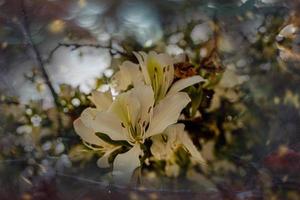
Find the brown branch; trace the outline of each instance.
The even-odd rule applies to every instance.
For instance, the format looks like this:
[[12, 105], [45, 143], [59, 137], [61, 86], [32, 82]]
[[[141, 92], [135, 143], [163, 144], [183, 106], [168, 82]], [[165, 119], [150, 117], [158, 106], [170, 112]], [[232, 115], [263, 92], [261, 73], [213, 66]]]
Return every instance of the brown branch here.
[[[43, 78], [50, 91], [52, 97], [57, 110], [59, 110], [60, 106], [59, 97], [57, 93], [54, 88], [47, 71], [41, 55], [38, 49], [33, 40], [33, 38], [30, 31], [28, 15], [26, 10], [26, 6], [24, 0], [22, 0], [21, 3], [21, 7], [22, 19], [23, 19], [20, 24], [19, 22], [18, 24], [24, 36], [27, 43], [30, 47], [35, 55], [36, 61], [41, 72]], [[63, 130], [62, 129], [62, 124], [60, 116], [58, 111], [58, 113], [57, 117], [59, 126], [59, 131]]]
[[45, 68], [45, 66], [40, 53], [36, 45], [34, 44], [32, 36], [30, 30], [29, 26], [29, 22], [27, 13], [25, 5], [23, 0], [21, 6], [23, 18], [23, 23], [21, 23], [19, 24], [22, 32], [28, 44], [31, 48], [36, 58], [36, 60], [40, 69], [45, 82], [49, 89], [53, 98], [55, 104], [58, 109], [60, 106], [59, 100], [58, 99], [58, 95], [55, 90], [53, 85], [47, 72]]
[[48, 57], [46, 60], [46, 61], [48, 64], [51, 60], [53, 56], [58, 49], [62, 47], [71, 48], [71, 51], [73, 51], [80, 48], [85, 47], [97, 48], [101, 48], [110, 50], [110, 54], [113, 55], [117, 54], [116, 53], [128, 58], [129, 58], [133, 57], [129, 54], [125, 52], [118, 50], [114, 48], [110, 45], [104, 46], [106, 45], [96, 44], [88, 44], [70, 43], [58, 43], [50, 52]]
[[9, 105], [18, 105], [21, 103], [19, 101], [12, 99], [2, 98], [4, 99], [0, 99], [0, 105], [4, 105], [2, 104]]

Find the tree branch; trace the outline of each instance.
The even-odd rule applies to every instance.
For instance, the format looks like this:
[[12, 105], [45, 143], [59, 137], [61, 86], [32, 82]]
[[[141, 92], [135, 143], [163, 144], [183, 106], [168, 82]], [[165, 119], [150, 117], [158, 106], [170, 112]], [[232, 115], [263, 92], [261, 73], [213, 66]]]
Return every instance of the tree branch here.
[[21, 9], [23, 17], [23, 23], [19, 23], [20, 27], [21, 30], [28, 44], [31, 48], [35, 56], [42, 75], [45, 81], [45, 82], [49, 89], [53, 98], [53, 100], [57, 108], [61, 107], [58, 99], [58, 95], [55, 90], [53, 85], [47, 72], [45, 68], [45, 66], [40, 53], [38, 49], [34, 43], [32, 36], [30, 32], [29, 23], [28, 17], [25, 5], [24, 0], [22, 0], [21, 7]]
[[61, 118], [59, 112], [60, 106], [59, 97], [57, 93], [54, 88], [54, 87], [46, 70], [44, 62], [38, 49], [33, 40], [30, 30], [28, 15], [26, 10], [26, 6], [24, 0], [22, 0], [21, 3], [21, 7], [22, 19], [24, 19], [20, 22], [18, 24], [24, 36], [27, 43], [30, 47], [35, 55], [36, 61], [41, 72], [43, 78], [50, 91], [52, 97], [55, 105], [58, 111], [57, 117], [58, 123], [58, 131], [61, 131], [63, 127], [62, 124]]
[[56, 51], [60, 48], [63, 47], [71, 48], [71, 51], [73, 51], [80, 48], [85, 47], [99, 48], [108, 49], [110, 50], [111, 55], [115, 55], [116, 53], [128, 58], [131, 58], [131, 55], [125, 52], [118, 50], [114, 48], [110, 45], [104, 46], [106, 45], [96, 44], [88, 44], [70, 43], [58, 43], [50, 52], [48, 58], [47, 57], [46, 61], [48, 64], [51, 60]]
[[2, 104], [9, 105], [18, 105], [21, 103], [19, 101], [14, 99], [8, 98], [1, 98], [0, 101], [0, 105], [4, 105]]

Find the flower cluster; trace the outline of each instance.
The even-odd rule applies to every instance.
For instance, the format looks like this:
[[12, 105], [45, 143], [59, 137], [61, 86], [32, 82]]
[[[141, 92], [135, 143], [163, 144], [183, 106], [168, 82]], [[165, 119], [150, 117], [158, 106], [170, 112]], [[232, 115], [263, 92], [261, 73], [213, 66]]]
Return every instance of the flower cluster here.
[[133, 171], [145, 161], [146, 141], [151, 141], [150, 152], [153, 159], [168, 161], [166, 167], [170, 167], [172, 163], [172, 155], [180, 148], [185, 150], [191, 159], [199, 163], [206, 163], [193, 144], [187, 133], [184, 130], [184, 124], [176, 124], [182, 111], [190, 101], [188, 94], [181, 91], [185, 88], [194, 84], [204, 81], [202, 77], [197, 75], [174, 81], [174, 64], [179, 60], [166, 54], [158, 54], [154, 52], [147, 53], [141, 52], [139, 53], [134, 53], [138, 61], [138, 65], [127, 60], [120, 66], [120, 70], [112, 77], [111, 86], [118, 94], [113, 96], [111, 90], [104, 92], [93, 91], [90, 98], [96, 108], [88, 108], [84, 110], [79, 118], [74, 121], [74, 128], [85, 144], [92, 149], [97, 150], [102, 152], [102, 156], [97, 163], [99, 167], [109, 167], [113, 164], [113, 174], [117, 177], [121, 177], [125, 180], [131, 175]]

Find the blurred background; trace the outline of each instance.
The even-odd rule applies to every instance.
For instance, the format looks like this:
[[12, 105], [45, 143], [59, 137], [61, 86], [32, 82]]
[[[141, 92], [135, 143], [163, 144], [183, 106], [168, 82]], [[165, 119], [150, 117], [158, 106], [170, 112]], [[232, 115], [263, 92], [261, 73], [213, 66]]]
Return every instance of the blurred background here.
[[[21, 0], [0, 0], [0, 167], [0, 199], [116, 199], [120, 198], [137, 199], [183, 198], [196, 199], [203, 198], [216, 199], [299, 199], [300, 183], [300, 89], [300, 30], [300, 2], [296, 0], [157, 0]], [[123, 60], [135, 60], [131, 52], [139, 50], [165, 52], [175, 56], [184, 53], [190, 57], [190, 62], [211, 82], [201, 91], [202, 99], [191, 98], [197, 104], [191, 106], [203, 115], [192, 122], [185, 122], [191, 134], [194, 142], [211, 165], [211, 170], [203, 175], [195, 170], [187, 172], [185, 179], [161, 178], [158, 182], [146, 180], [140, 187], [132, 189], [110, 183], [107, 173], [96, 166], [97, 153], [86, 150], [72, 128], [72, 122], [90, 103], [87, 97], [92, 90], [105, 90], [108, 86], [108, 81]], [[199, 95], [196, 91], [189, 90], [190, 94]]]

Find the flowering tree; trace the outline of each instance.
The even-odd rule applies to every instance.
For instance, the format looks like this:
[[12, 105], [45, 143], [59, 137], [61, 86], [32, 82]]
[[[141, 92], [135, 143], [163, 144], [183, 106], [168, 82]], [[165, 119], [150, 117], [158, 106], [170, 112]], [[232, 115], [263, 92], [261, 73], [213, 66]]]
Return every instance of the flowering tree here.
[[[191, 195], [190, 191], [200, 194], [203, 188], [227, 199], [260, 197], [286, 199], [297, 199], [299, 187], [299, 104], [299, 49], [297, 43], [299, 36], [298, 2], [260, 1], [204, 1], [198, 4], [189, 2], [175, 2], [171, 5], [163, 2], [137, 3], [128, 5], [124, 2], [102, 5], [103, 1], [67, 1], [13, 0], [0, 2], [0, 34], [4, 39], [0, 46], [1, 83], [9, 80], [7, 85], [19, 90], [19, 97], [1, 91], [0, 106], [0, 197], [7, 191], [25, 199], [43, 194], [47, 198], [58, 198], [55, 187], [59, 189], [69, 187], [73, 194], [70, 198], [77, 197], [76, 187], [59, 181], [69, 178], [87, 190], [91, 181], [106, 188], [132, 186], [141, 192], [159, 191], [163, 188], [171, 188], [177, 191], [185, 187], [184, 195]], [[89, 90], [82, 86], [84, 81], [77, 80], [88, 71], [87, 66], [95, 63], [81, 64], [80, 60], [93, 53], [102, 59], [100, 65], [106, 65], [105, 69], [88, 80]], [[41, 98], [35, 101], [21, 83], [17, 87], [13, 84], [22, 78], [15, 76], [19, 70], [5, 72], [3, 63], [12, 69], [15, 59], [20, 70], [31, 65], [22, 76]], [[66, 72], [65, 63], [57, 57], [66, 57], [70, 55], [72, 69]], [[57, 81], [63, 73], [68, 84]], [[30, 101], [23, 101], [23, 94], [29, 96]], [[116, 25], [112, 20], [125, 21]]]

